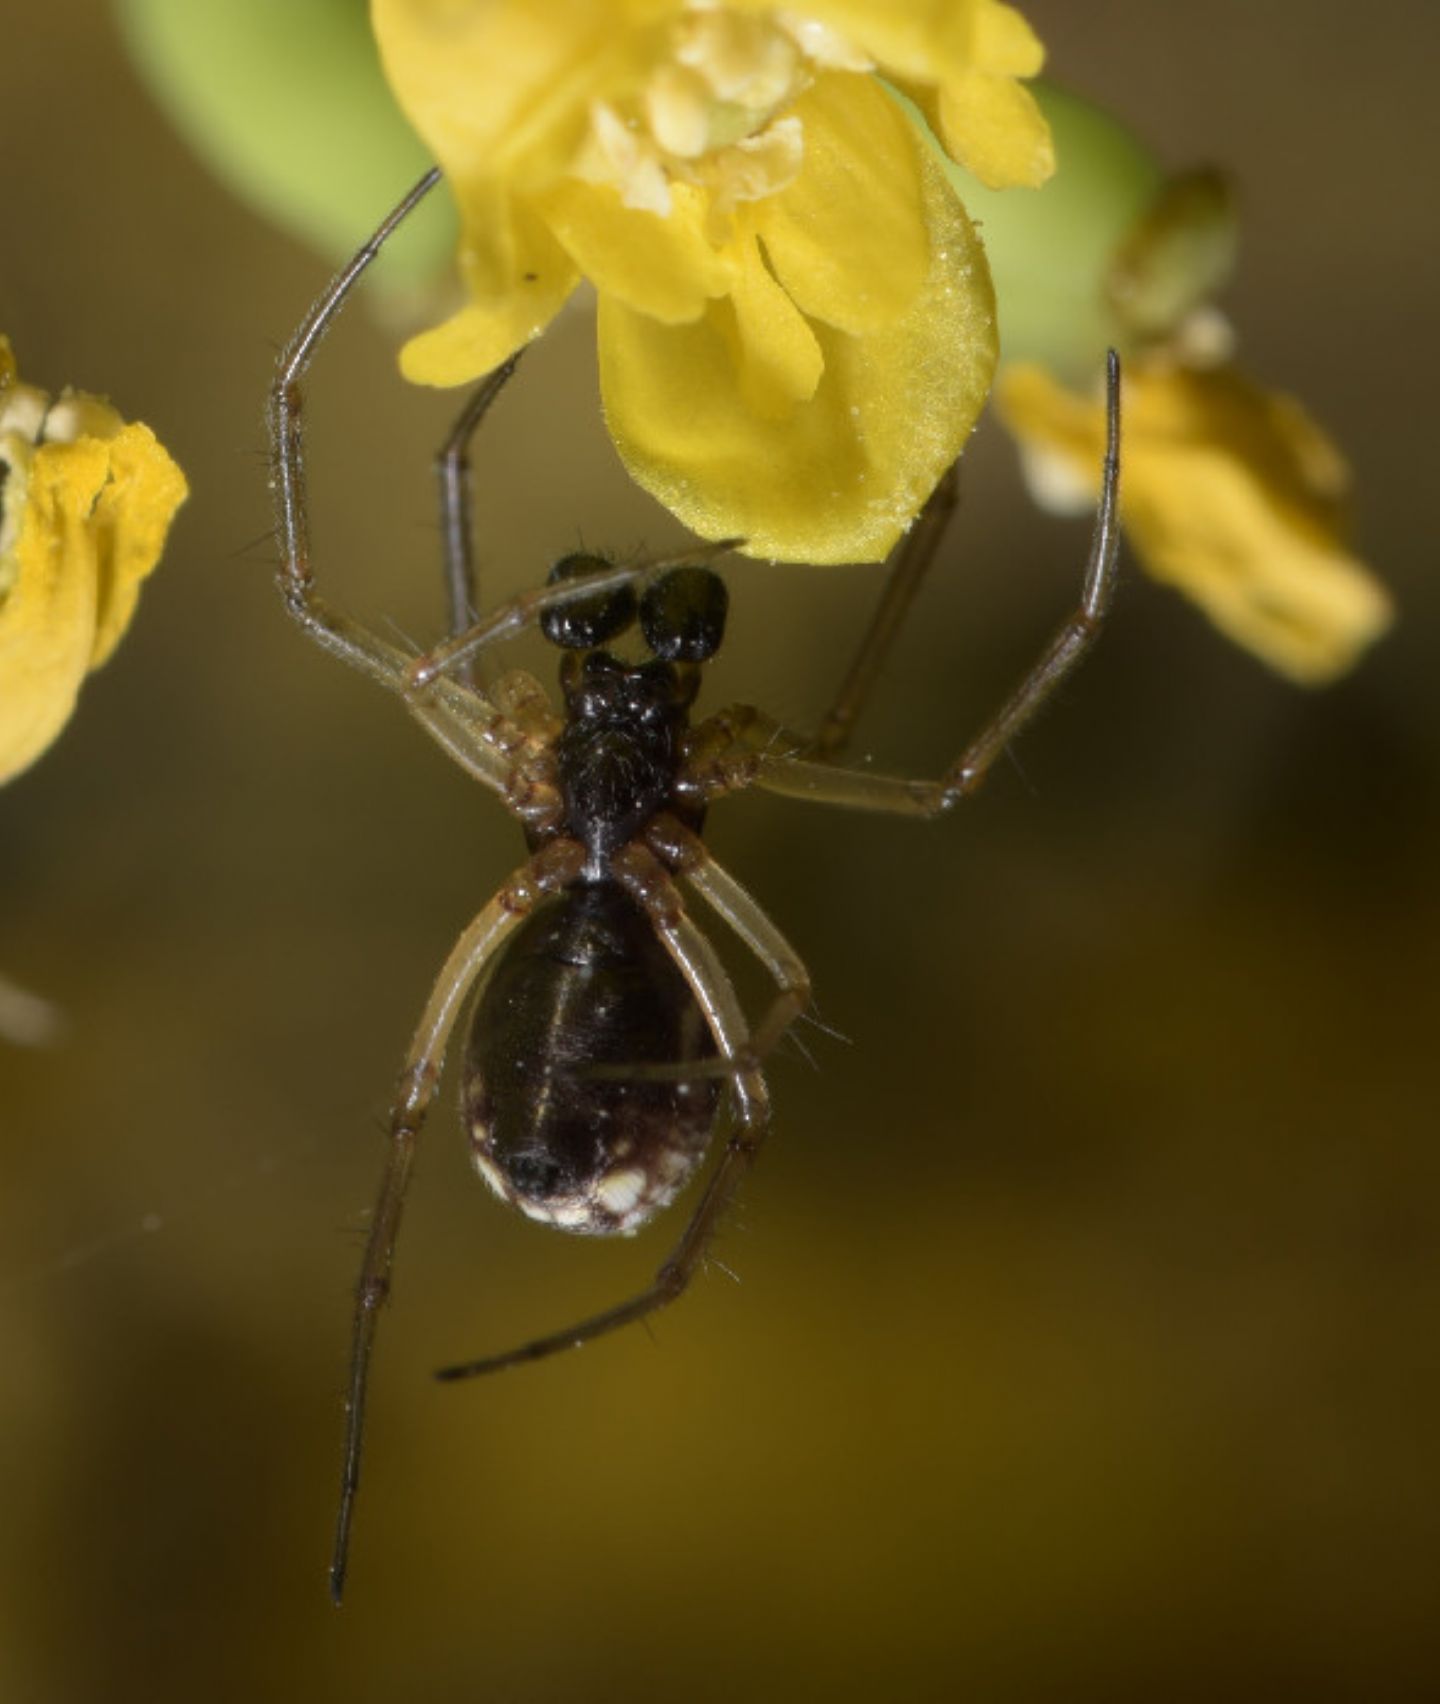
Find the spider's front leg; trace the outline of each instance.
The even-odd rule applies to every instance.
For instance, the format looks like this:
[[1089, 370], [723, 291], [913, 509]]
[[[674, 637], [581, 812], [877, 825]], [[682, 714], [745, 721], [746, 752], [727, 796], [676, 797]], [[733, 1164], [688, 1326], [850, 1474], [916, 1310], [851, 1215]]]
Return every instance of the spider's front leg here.
[[395, 684], [395, 668], [402, 655], [332, 608], [316, 593], [311, 563], [303, 434], [303, 380], [315, 353], [351, 293], [390, 236], [441, 178], [436, 168], [419, 181], [336, 276], [281, 351], [269, 393], [267, 413], [272, 456], [272, 477], [281, 549], [280, 584], [289, 611], [313, 640], [390, 687]]
[[[938, 780], [909, 779], [822, 762], [807, 753], [824, 747], [804, 741], [761, 713], [743, 705], [731, 708], [697, 728], [686, 780], [705, 801], [750, 786], [820, 803], [922, 818], [939, 816], [978, 789], [1003, 750], [1027, 726], [1093, 647], [1111, 606], [1118, 577], [1120, 430], [1120, 370], [1118, 358], [1111, 350], [1107, 366], [1107, 443], [1100, 494], [1079, 604], [1006, 701]], [[847, 729], [854, 716], [841, 717]]]
[[[401, 696], [412, 715], [460, 765], [492, 790], [504, 793], [510, 780], [513, 754], [531, 730], [517, 725], [487, 697], [457, 680], [434, 679], [419, 691], [408, 679], [411, 658], [330, 604], [316, 589], [311, 558], [303, 422], [304, 380], [319, 345], [363, 275], [390, 236], [440, 178], [436, 169], [421, 179], [331, 282], [280, 353], [267, 400], [273, 488], [281, 553], [279, 583], [288, 611], [313, 641]], [[442, 489], [448, 552], [455, 559], [455, 533], [469, 521], [455, 504], [454, 490], [463, 490], [464, 445], [513, 369], [513, 359], [479, 386], [442, 452]], [[464, 556], [451, 562], [450, 581], [468, 574], [468, 540]]]
[[394, 1253], [418, 1138], [442, 1069], [448, 1041], [468, 993], [497, 952], [544, 895], [562, 890], [577, 878], [584, 863], [584, 851], [575, 841], [553, 840], [516, 872], [463, 932], [441, 970], [409, 1048], [390, 1115], [387, 1157], [357, 1286], [347, 1398], [341, 1494], [331, 1572], [331, 1594], [338, 1606], [343, 1596], [351, 1528], [359, 1482], [369, 1374], [379, 1310], [389, 1295]]

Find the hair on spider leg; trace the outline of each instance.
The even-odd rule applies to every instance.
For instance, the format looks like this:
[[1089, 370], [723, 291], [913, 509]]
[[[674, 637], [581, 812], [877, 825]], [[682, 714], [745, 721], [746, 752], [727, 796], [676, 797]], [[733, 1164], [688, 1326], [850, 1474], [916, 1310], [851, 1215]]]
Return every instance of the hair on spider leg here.
[[704, 1255], [704, 1269], [708, 1269], [710, 1263], [718, 1261], [720, 1248], [728, 1242], [748, 1239], [754, 1232], [749, 1218], [746, 1204], [742, 1198], [735, 1203], [709, 1243]]
[[828, 1039], [846, 1047], [852, 1047], [856, 1044], [853, 1038], [821, 1017], [817, 1007], [812, 1000], [812, 1005], [799, 1015], [797, 1021], [817, 1030]]
[[1041, 786], [1032, 776], [1013, 746], [1006, 748], [1007, 762], [1017, 776], [1026, 795], [1032, 800], [1037, 800], [1042, 796], [1043, 790]]
[[805, 1043], [794, 1028], [783, 1038], [782, 1045], [787, 1049], [797, 1055], [801, 1060], [813, 1073], [818, 1075], [822, 1069], [812, 1050]]
[[237, 562], [250, 566], [260, 561], [273, 572], [280, 558], [280, 542], [278, 529], [273, 525], [243, 544], [232, 548], [225, 553], [224, 560], [233, 563]]
[[[1079, 603], [1004, 703], [938, 778], [917, 780], [840, 763], [902, 617], [915, 597], [954, 502], [951, 474], [896, 550], [876, 611], [813, 738], [746, 704], [692, 716], [705, 671], [724, 641], [729, 592], [711, 562], [739, 540], [712, 541], [657, 560], [566, 568], [466, 625], [465, 610], [479, 606], [470, 520], [468, 446], [515, 365], [512, 359], [473, 391], [442, 451], [442, 535], [453, 628], [430, 652], [415, 656], [336, 609], [316, 588], [307, 524], [302, 382], [323, 335], [386, 238], [438, 179], [433, 171], [413, 189], [318, 299], [279, 357], [268, 403], [281, 548], [280, 589], [287, 610], [318, 646], [368, 675], [519, 821], [527, 855], [461, 933], [423, 1006], [392, 1100], [385, 1161], [355, 1293], [340, 1494], [330, 1578], [332, 1598], [342, 1599], [359, 1485], [372, 1354], [418, 1142], [462, 1013], [461, 1110], [475, 1169], [501, 1198], [538, 1222], [585, 1236], [635, 1232], [678, 1196], [719, 1137], [720, 1153], [672, 1249], [639, 1293], [563, 1329], [438, 1371], [449, 1382], [547, 1358], [651, 1316], [678, 1298], [708, 1261], [771, 1125], [765, 1061], [810, 1005], [810, 974], [778, 926], [708, 849], [702, 834], [712, 805], [747, 789], [918, 820], [941, 816], [968, 796], [1094, 643], [1116, 586], [1119, 362], [1108, 360], [1107, 455]], [[560, 654], [558, 706], [521, 670], [478, 685], [468, 671], [500, 641], [537, 630]], [[752, 954], [775, 987], [761, 1012], [748, 1016], [715, 947], [691, 914], [692, 895]]]
[[349, 1243], [362, 1247], [370, 1233], [370, 1226], [373, 1219], [373, 1209], [367, 1208], [353, 1219], [332, 1227], [339, 1236]]
[[394, 616], [387, 613], [383, 619], [391, 640], [412, 657], [423, 656], [425, 648], [421, 642], [405, 629]]

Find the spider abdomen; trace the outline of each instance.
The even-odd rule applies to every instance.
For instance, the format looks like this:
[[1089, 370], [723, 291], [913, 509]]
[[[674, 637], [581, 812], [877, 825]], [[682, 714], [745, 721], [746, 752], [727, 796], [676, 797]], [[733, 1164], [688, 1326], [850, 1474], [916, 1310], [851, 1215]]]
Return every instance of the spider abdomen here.
[[496, 1191], [531, 1217], [581, 1234], [631, 1233], [674, 1198], [703, 1156], [719, 1105], [720, 1081], [716, 1077], [645, 1075], [645, 1067], [682, 1067], [713, 1058], [716, 1049], [700, 1007], [642, 911], [616, 884], [602, 881], [570, 888], [522, 924], [484, 988], [475, 1009], [465, 1057], [463, 1111], [477, 1170]]

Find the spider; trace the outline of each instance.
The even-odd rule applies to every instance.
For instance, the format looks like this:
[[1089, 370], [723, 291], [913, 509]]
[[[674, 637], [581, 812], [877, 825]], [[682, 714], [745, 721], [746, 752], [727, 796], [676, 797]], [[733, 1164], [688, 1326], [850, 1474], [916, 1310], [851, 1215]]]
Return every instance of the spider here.
[[[836, 763], [957, 500], [952, 468], [897, 551], [878, 607], [818, 734], [805, 738], [748, 705], [690, 720], [703, 669], [723, 641], [728, 591], [707, 561], [742, 540], [699, 546], [674, 559], [618, 565], [584, 554], [561, 559], [543, 585], [473, 622], [467, 447], [519, 357], [487, 376], [470, 397], [438, 457], [451, 635], [427, 654], [412, 657], [335, 609], [315, 589], [308, 542], [301, 383], [319, 342], [380, 247], [440, 177], [434, 169], [412, 189], [320, 297], [281, 354], [268, 400], [285, 606], [313, 640], [397, 695], [411, 716], [521, 822], [529, 854], [461, 934], [432, 989], [405, 1059], [389, 1120], [389, 1146], [356, 1292], [340, 1499], [329, 1585], [336, 1604], [342, 1599], [360, 1470], [370, 1360], [417, 1144], [458, 1016], [474, 993], [463, 1071], [462, 1108], [475, 1166], [489, 1186], [531, 1218], [577, 1233], [631, 1234], [668, 1204], [701, 1164], [727, 1097], [732, 1110], [723, 1152], [673, 1250], [641, 1293], [557, 1332], [439, 1371], [443, 1380], [470, 1378], [578, 1346], [660, 1309], [683, 1293], [759, 1150], [771, 1120], [763, 1060], [810, 1000], [806, 966], [749, 892], [710, 856], [701, 834], [710, 803], [749, 786], [826, 804], [930, 819], [966, 799], [1096, 639], [1116, 584], [1120, 365], [1112, 351], [1107, 372], [1107, 445], [1101, 491], [1079, 604], [998, 711], [938, 780], [905, 780]], [[757, 1023], [748, 1022], [717, 952], [685, 906], [681, 885], [696, 892], [770, 973], [776, 991]], [[535, 625], [561, 652], [559, 714], [533, 676], [515, 670], [482, 687], [472, 678], [473, 660], [489, 647]], [[625, 662], [606, 647], [638, 625], [647, 655]]]

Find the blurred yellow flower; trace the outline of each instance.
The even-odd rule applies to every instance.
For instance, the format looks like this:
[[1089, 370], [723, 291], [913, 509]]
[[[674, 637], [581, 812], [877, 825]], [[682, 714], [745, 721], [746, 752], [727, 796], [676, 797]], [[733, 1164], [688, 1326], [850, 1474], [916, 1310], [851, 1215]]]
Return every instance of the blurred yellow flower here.
[[992, 291], [980, 243], [929, 147], [875, 78], [881, 72], [925, 107], [950, 149], [992, 185], [1040, 182], [1051, 167], [1047, 126], [1017, 77], [1038, 71], [1042, 50], [1018, 13], [996, 0], [811, 0], [803, 11], [713, 0], [371, 0], [385, 70], [402, 105], [444, 169], [460, 205], [466, 307], [405, 347], [401, 365], [412, 381], [449, 386], [481, 376], [543, 330], [583, 275], [597, 287], [600, 376], [609, 426], [630, 473], [702, 537], [743, 536], [751, 554], [820, 562], [879, 558], [893, 544], [962, 447], [988, 391], [996, 357]]
[[141, 583], [157, 563], [171, 518], [188, 491], [183, 475], [146, 426], [128, 423], [104, 400], [68, 389], [57, 398], [19, 381], [9, 342], [0, 336], [0, 783], [31, 764], [52, 743], [71, 714], [84, 676], [108, 659], [132, 617]]
[[[1125, 430], [1121, 500], [1122, 520], [1139, 555], [1155, 578], [1175, 585], [1199, 605], [1222, 632], [1298, 683], [1319, 686], [1344, 672], [1391, 621], [1391, 600], [1371, 574], [1344, 546], [1342, 509], [1350, 478], [1341, 455], [1293, 399], [1264, 392], [1229, 366], [1204, 371], [1154, 359], [1130, 363], [1125, 375]], [[1001, 372], [996, 403], [1026, 456], [1032, 488], [1064, 500], [1067, 487], [1091, 503], [1104, 442], [1103, 398], [1067, 392], [1038, 364], [1018, 363]]]
[[1393, 618], [1389, 595], [1345, 543], [1349, 469], [1338, 451], [1294, 399], [1264, 392], [1229, 363], [1235, 335], [1212, 299], [1232, 272], [1239, 237], [1233, 190], [1225, 174], [1205, 167], [1167, 177], [1147, 150], [1113, 117], [1079, 98], [1040, 84], [1035, 91], [1055, 138], [1059, 170], [1038, 196], [997, 196], [953, 166], [947, 169], [982, 224], [999, 303], [1003, 359], [995, 391], [999, 414], [1018, 441], [1032, 494], [1050, 509], [1081, 512], [1093, 506], [1104, 442], [1103, 375], [1106, 346], [1116, 346], [1124, 362], [1124, 435], [1121, 482], [1121, 520], [1144, 568], [1194, 601], [1221, 631], [1297, 683], [1321, 685], [1350, 668]]

